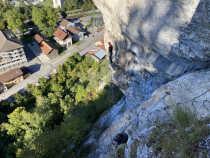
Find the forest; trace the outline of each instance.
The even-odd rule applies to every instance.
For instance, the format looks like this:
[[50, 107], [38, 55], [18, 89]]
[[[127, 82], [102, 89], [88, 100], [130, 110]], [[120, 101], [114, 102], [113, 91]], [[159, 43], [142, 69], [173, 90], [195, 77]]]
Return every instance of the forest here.
[[43, 5], [41, 4], [33, 5], [31, 4], [27, 5], [21, 0], [16, 0], [20, 2], [19, 6], [15, 6], [12, 4], [6, 1], [4, 3], [0, 1], [0, 30], [9, 29], [13, 31], [15, 33], [23, 33], [27, 31], [28, 29], [32, 27], [34, 31], [35, 27], [36, 26], [43, 35], [47, 37], [51, 37], [53, 34], [57, 25], [58, 20], [61, 16], [61, 15], [65, 14], [70, 11], [76, 10], [77, 9], [81, 9], [81, 12], [93, 9], [95, 7], [92, 1], [90, 0], [68, 0], [64, 1], [64, 3], [63, 8], [58, 8], [56, 9], [51, 6], [45, 4], [44, 2], [49, 0], [44, 0]]
[[[82, 57], [76, 53], [68, 59], [64, 64], [58, 67], [56, 74], [51, 74], [50, 78], [40, 78], [37, 85], [28, 85], [25, 92], [15, 94], [12, 100], [5, 100], [0, 103], [0, 157], [5, 158], [71, 158], [82, 158], [86, 153], [84, 149], [82, 149], [81, 145], [87, 137], [89, 132], [100, 115], [119, 100], [122, 96], [122, 94], [118, 88], [110, 82], [110, 75], [108, 65], [108, 61], [106, 60], [99, 64], [90, 57]], [[83, 150], [82, 155], [78, 153]]]

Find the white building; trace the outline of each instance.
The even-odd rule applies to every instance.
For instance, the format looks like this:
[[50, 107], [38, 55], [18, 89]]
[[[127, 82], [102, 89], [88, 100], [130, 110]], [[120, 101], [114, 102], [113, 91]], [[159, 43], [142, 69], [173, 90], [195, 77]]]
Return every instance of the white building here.
[[63, 19], [60, 24], [59, 27], [61, 29], [67, 33], [72, 36], [72, 41], [73, 43], [79, 41], [79, 40], [83, 40], [85, 37], [85, 32], [83, 32], [81, 28], [76, 26], [76, 24], [69, 21], [65, 19]]
[[53, 0], [53, 7], [56, 8], [62, 8], [62, 6], [64, 2], [64, 0]]
[[0, 67], [0, 73], [3, 72], [4, 72], [16, 67], [20, 67], [24, 64], [28, 62], [27, 61], [23, 47], [25, 47], [17, 41], [15, 41], [14, 36], [9, 32], [4, 32], [0, 31]]
[[54, 32], [54, 40], [62, 46], [67, 48], [72, 45], [72, 36], [67, 34], [67, 33], [60, 29], [61, 28], [56, 28], [58, 29]]

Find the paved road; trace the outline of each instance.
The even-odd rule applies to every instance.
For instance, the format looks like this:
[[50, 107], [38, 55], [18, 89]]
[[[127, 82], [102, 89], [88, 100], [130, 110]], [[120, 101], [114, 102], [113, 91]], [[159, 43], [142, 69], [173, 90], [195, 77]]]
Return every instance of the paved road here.
[[68, 57], [70, 57], [73, 53], [78, 52], [81, 54], [79, 55], [83, 55], [90, 49], [94, 46], [95, 41], [103, 37], [103, 31], [102, 31], [90, 37], [85, 40], [78, 46], [73, 45], [73, 46], [69, 48], [65, 54], [47, 62], [46, 63], [42, 63], [39, 71], [36, 72], [29, 76], [29, 77], [18, 84], [14, 86], [4, 93], [0, 94], [0, 100], [2, 100], [6, 99], [19, 91], [25, 88], [28, 84], [37, 83], [38, 79], [47, 75], [54, 71], [59, 65], [64, 63]]

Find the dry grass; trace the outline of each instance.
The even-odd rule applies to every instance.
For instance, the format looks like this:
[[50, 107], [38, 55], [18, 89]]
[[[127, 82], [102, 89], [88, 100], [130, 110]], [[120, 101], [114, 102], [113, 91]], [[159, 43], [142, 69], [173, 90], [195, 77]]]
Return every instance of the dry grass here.
[[154, 151], [158, 156], [160, 154], [162, 158], [167, 158], [169, 157], [178, 158], [182, 157], [187, 158], [192, 158], [197, 157], [198, 153], [201, 149], [198, 149], [198, 143], [203, 139], [210, 134], [210, 130], [208, 126], [206, 125], [209, 123], [210, 119], [200, 120], [197, 119], [195, 114], [189, 110], [187, 109], [183, 109], [179, 107], [178, 106], [174, 112], [174, 120], [168, 123], [157, 124], [156, 126], [157, 126], [153, 131], [147, 143], [148, 146], [152, 146], [152, 147]]

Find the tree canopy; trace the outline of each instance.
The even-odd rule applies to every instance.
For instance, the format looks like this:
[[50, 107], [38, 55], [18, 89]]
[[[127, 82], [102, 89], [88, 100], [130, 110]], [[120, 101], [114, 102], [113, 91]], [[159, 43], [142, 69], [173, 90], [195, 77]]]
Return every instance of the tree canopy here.
[[52, 36], [53, 32], [54, 32], [57, 20], [57, 14], [58, 12], [54, 9], [49, 7], [43, 8], [45, 7], [40, 7], [34, 6], [32, 9], [32, 20], [38, 27], [42, 32], [45, 35], [49, 37]]
[[11, 30], [15, 33], [19, 32], [21, 33], [25, 31], [26, 31], [26, 24], [28, 20], [29, 22], [31, 15], [31, 8], [32, 7], [23, 5], [18, 7], [14, 7], [14, 6], [10, 4], [0, 3], [0, 29], [3, 30], [7, 28]]
[[25, 19], [24, 15], [20, 12], [20, 8], [14, 8], [12, 9], [7, 11], [6, 14], [6, 19], [8, 24], [8, 28], [12, 30], [14, 32], [23, 32], [24, 30], [24, 23]]
[[64, 3], [63, 7], [65, 11], [71, 11], [77, 9], [90, 10], [95, 8], [95, 6], [93, 2], [91, 1], [93, 0], [66, 0]]
[[[110, 76], [108, 66], [108, 61], [106, 60], [99, 64], [89, 57], [82, 57], [76, 54], [69, 58], [68, 58], [66, 62], [57, 69], [57, 74], [51, 75], [50, 79], [44, 78], [39, 78], [39, 86], [33, 85], [28, 86], [25, 93], [18, 93], [14, 95], [14, 101], [10, 103], [6, 101], [0, 102], [0, 119], [2, 136], [0, 135], [1, 142], [6, 142], [5, 147], [0, 150], [2, 157], [9, 158], [8, 156], [20, 158], [54, 158], [65, 157], [66, 153], [70, 157], [73, 155], [77, 155], [75, 148], [80, 148], [80, 145], [84, 140], [91, 128], [93, 124], [100, 115], [104, 111], [119, 100], [121, 96], [120, 91], [115, 87], [109, 85]], [[100, 90], [98, 89], [102, 83], [108, 84], [105, 88]], [[73, 146], [70, 149], [69, 146]]]

